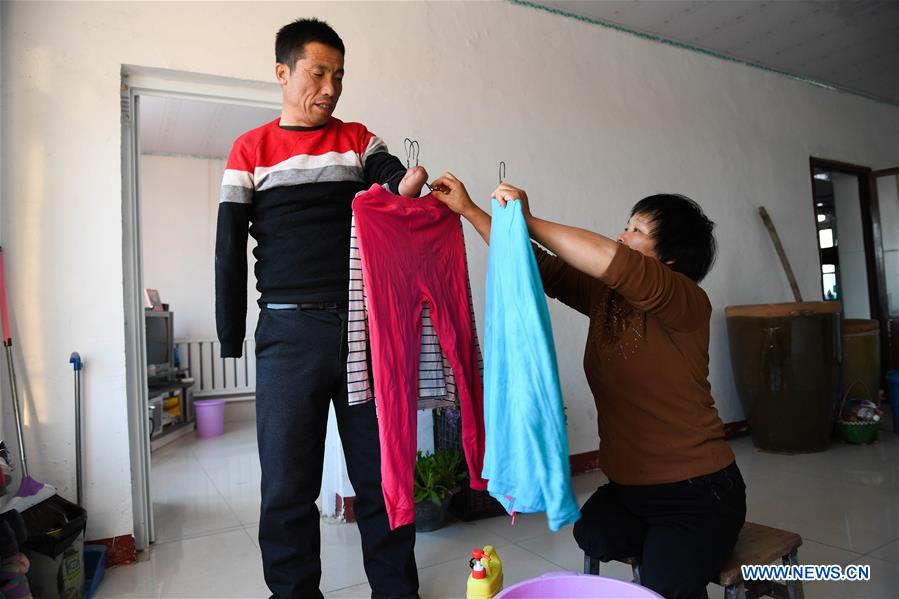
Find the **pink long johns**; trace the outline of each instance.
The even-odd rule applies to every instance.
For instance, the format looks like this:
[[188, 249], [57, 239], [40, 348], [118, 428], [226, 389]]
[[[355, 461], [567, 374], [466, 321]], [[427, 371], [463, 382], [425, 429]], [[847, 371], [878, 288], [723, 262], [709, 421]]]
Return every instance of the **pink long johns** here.
[[356, 197], [353, 204], [367, 298], [372, 363], [380, 438], [382, 486], [391, 529], [414, 522], [413, 471], [417, 446], [417, 397], [422, 305], [428, 301], [433, 323], [441, 345], [452, 368], [457, 385], [462, 417], [462, 443], [473, 489], [484, 490], [487, 483], [481, 476], [484, 452], [483, 394], [478, 368], [478, 355], [469, 308], [467, 287], [468, 275], [460, 217], [430, 195], [413, 199], [395, 195], [375, 184], [368, 191]]

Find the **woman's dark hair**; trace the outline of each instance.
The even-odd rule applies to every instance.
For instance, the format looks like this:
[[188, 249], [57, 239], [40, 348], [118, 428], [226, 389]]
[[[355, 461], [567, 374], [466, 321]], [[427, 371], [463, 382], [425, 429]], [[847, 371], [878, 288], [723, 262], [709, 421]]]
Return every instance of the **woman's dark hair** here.
[[343, 55], [345, 51], [344, 44], [334, 29], [324, 22], [314, 18], [299, 19], [284, 26], [277, 32], [275, 47], [276, 62], [287, 65], [292, 73], [297, 60], [304, 58], [305, 44], [312, 42], [320, 43], [338, 50]]
[[679, 272], [697, 282], [701, 281], [712, 267], [716, 254], [716, 241], [713, 233], [714, 223], [706, 216], [701, 208], [694, 200], [680, 194], [660, 194], [647, 197], [639, 201], [632, 209], [631, 216], [638, 214], [646, 217], [652, 221], [652, 235], [658, 257], [664, 263], [668, 263], [672, 270]]

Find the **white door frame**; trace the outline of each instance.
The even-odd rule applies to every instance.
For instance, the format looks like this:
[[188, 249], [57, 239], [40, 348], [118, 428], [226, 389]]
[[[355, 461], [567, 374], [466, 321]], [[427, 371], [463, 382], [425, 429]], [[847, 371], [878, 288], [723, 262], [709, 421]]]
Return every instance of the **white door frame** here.
[[149, 435], [143, 288], [143, 264], [140, 215], [139, 122], [140, 97], [144, 95], [201, 100], [277, 109], [281, 109], [281, 93], [276, 83], [267, 83], [147, 67], [123, 65], [121, 89], [123, 228], [123, 265], [127, 395], [134, 531], [136, 550], [142, 551], [155, 541], [155, 535], [150, 484], [150, 448]]

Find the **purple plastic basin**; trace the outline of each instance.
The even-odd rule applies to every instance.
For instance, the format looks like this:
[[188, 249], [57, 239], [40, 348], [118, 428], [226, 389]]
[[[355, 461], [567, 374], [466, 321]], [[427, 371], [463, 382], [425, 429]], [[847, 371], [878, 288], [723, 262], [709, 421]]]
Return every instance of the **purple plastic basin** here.
[[525, 581], [509, 587], [498, 594], [494, 599], [599, 599], [604, 598], [627, 599], [664, 599], [659, 595], [648, 589], [635, 584], [605, 577], [567, 572], [547, 573], [540, 577]]

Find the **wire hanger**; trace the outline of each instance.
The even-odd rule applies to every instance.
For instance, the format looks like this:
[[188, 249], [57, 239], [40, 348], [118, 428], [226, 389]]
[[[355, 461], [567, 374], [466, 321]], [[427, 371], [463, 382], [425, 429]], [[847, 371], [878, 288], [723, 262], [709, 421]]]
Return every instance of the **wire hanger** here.
[[[420, 144], [417, 140], [413, 140], [408, 137], [404, 139], [404, 148], [406, 156], [406, 162], [407, 170], [413, 166], [412, 162], [414, 159], [414, 166], [419, 166]], [[433, 191], [431, 185], [426, 181], [424, 184], [428, 189], [429, 191]]]
[[413, 140], [408, 137], [404, 139], [404, 148], [406, 156], [406, 163], [407, 169], [411, 168], [411, 162], [414, 158], [415, 166], [419, 166], [420, 143], [416, 140]]

